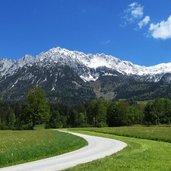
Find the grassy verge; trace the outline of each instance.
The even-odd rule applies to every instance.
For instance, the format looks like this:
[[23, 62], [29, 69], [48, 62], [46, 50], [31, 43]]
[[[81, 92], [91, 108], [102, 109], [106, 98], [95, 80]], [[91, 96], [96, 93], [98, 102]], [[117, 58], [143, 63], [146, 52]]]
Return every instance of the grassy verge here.
[[67, 170], [68, 171], [114, 171], [112, 170], [119, 171], [170, 171], [171, 169], [171, 158], [170, 160], [171, 152], [171, 143], [149, 140], [136, 138], [126, 137], [114, 135], [111, 134], [109, 128], [109, 134], [107, 133], [107, 128], [105, 128], [106, 132], [104, 133], [99, 132], [88, 131], [78, 129], [79, 132], [91, 135], [106, 137], [120, 140], [126, 142], [128, 145], [125, 149], [111, 156], [85, 164], [83, 164]]
[[57, 130], [47, 130], [39, 129], [41, 130], [29, 131], [0, 131], [0, 167], [2, 167], [16, 164], [48, 157], [57, 155], [71, 151], [75, 150], [82, 147], [88, 143], [83, 139], [73, 135], [56, 131]]
[[171, 127], [167, 126], [152, 126], [148, 127], [144, 126], [127, 126], [123, 127], [115, 127], [97, 128], [84, 128], [80, 130], [87, 130], [97, 132], [112, 134], [117, 135], [131, 137], [139, 138], [143, 139], [147, 139], [160, 141], [169, 142], [171, 143]]

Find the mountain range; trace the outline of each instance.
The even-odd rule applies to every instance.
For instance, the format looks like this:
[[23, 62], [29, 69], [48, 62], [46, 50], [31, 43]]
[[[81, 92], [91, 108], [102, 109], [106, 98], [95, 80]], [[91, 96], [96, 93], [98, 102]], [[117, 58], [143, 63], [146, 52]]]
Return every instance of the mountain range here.
[[19, 59], [14, 60], [1, 58], [0, 61], [0, 99], [5, 100], [23, 100], [28, 90], [34, 86], [41, 86], [46, 91], [47, 95], [50, 100], [69, 104], [76, 104], [82, 101], [89, 101], [93, 99], [102, 97], [106, 99], [124, 99], [145, 100], [160, 97], [166, 97], [171, 98], [171, 63], [163, 63], [158, 65], [147, 67], [134, 64], [132, 62], [120, 60], [120, 59], [110, 55], [100, 54], [87, 54], [77, 51], [70, 51], [63, 48], [57, 47], [41, 53], [35, 56], [27, 55]]

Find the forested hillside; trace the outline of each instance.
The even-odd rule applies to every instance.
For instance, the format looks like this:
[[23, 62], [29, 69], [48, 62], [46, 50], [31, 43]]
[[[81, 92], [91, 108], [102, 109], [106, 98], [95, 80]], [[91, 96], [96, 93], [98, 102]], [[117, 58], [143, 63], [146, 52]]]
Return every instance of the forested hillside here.
[[171, 100], [162, 98], [149, 101], [145, 102], [137, 102], [133, 100], [116, 101], [100, 99], [94, 100], [88, 103], [79, 103], [81, 104], [71, 106], [60, 103], [51, 103], [47, 101], [44, 91], [40, 88], [34, 88], [29, 91], [24, 102], [22, 103], [17, 102], [1, 101], [0, 104], [0, 129], [34, 129], [35, 124], [44, 124], [46, 128], [51, 128], [74, 127], [87, 127], [91, 126], [95, 127], [112, 126], [118, 126], [140, 124], [152, 125], [163, 124], [171, 124]]

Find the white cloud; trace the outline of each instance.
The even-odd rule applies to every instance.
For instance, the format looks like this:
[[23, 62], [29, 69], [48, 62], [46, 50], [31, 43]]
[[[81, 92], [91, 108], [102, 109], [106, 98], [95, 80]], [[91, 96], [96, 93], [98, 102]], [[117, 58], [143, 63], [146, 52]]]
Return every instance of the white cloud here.
[[140, 29], [145, 26], [150, 22], [150, 16], [145, 16], [138, 24], [138, 25]]
[[161, 39], [165, 40], [171, 38], [171, 14], [165, 22], [164, 20], [156, 24], [151, 23], [149, 29], [149, 31], [152, 37], [156, 39]]
[[124, 19], [126, 19], [126, 21], [132, 23], [132, 22], [136, 22], [136, 21], [141, 19], [143, 17], [144, 13], [144, 7], [140, 4], [136, 2], [134, 2], [130, 4], [129, 3], [128, 7], [124, 12]]

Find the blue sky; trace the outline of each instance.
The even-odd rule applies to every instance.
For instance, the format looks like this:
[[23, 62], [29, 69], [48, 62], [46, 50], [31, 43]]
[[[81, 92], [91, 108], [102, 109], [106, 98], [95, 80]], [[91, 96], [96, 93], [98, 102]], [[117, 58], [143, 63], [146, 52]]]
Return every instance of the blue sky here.
[[50, 0], [0, 0], [0, 58], [19, 58], [26, 54], [36, 55], [51, 48], [59, 46], [71, 50], [76, 50], [88, 53], [103, 53], [112, 55], [124, 60], [128, 60], [134, 63], [147, 66], [165, 62], [171, 62], [171, 0], [138, 0], [136, 1], [128, 0]]

